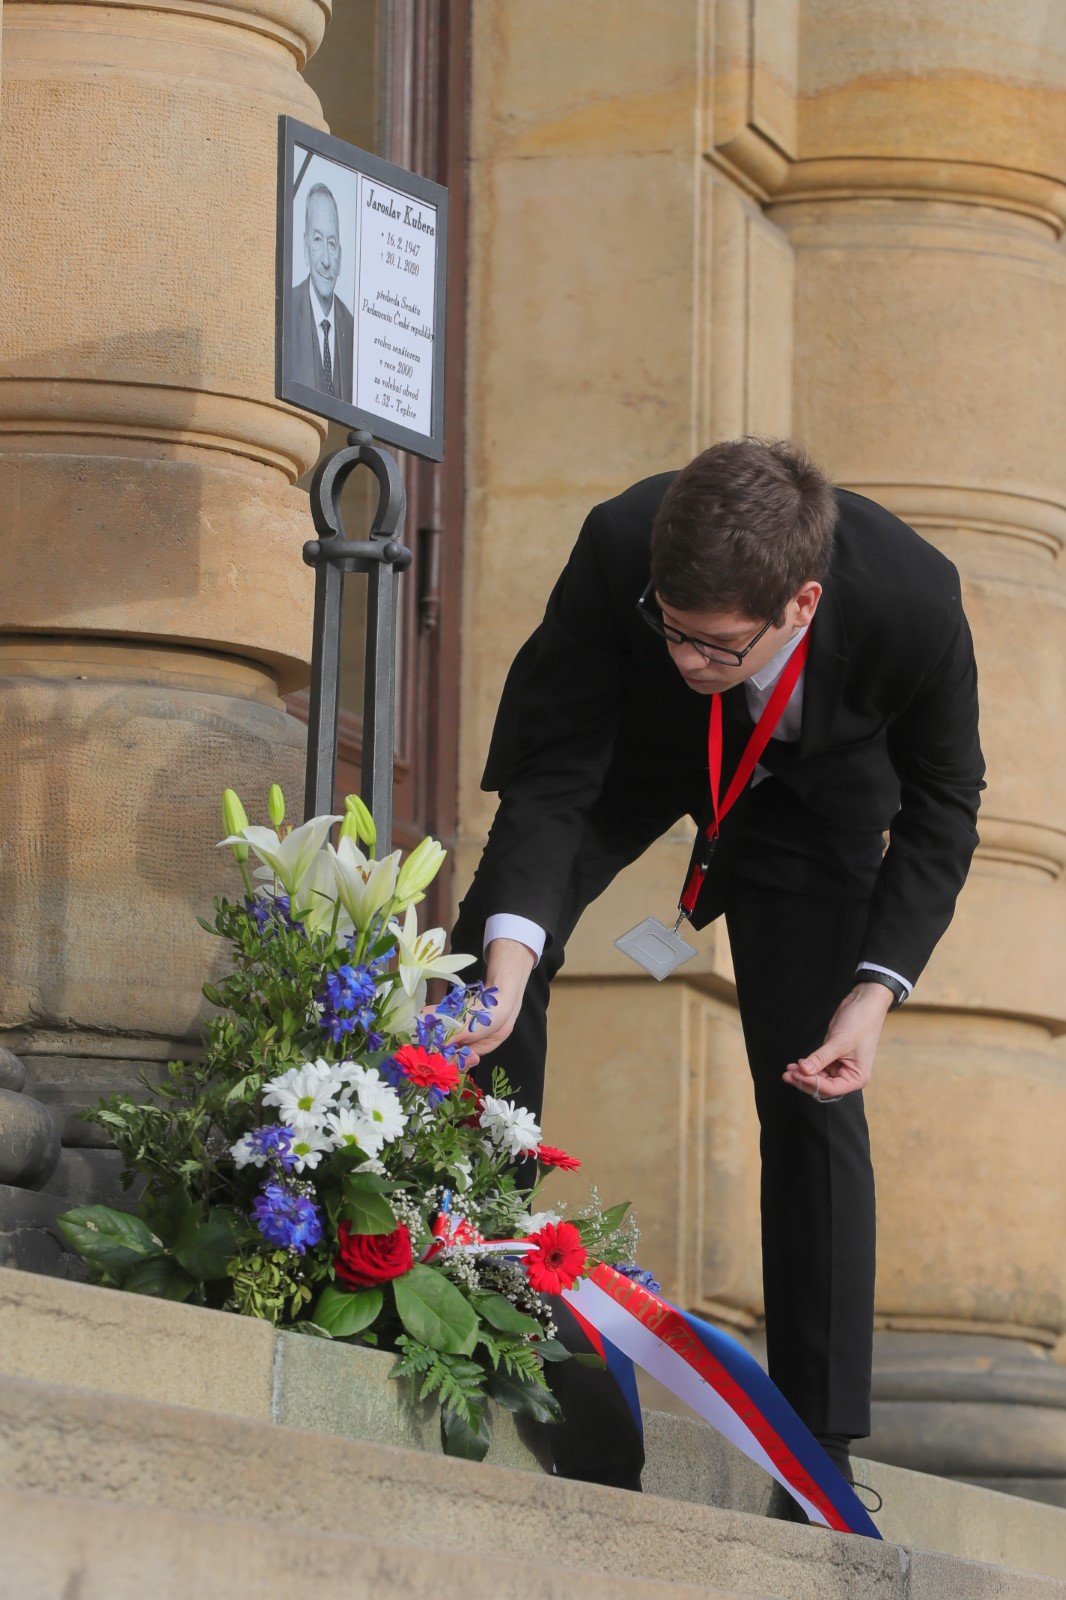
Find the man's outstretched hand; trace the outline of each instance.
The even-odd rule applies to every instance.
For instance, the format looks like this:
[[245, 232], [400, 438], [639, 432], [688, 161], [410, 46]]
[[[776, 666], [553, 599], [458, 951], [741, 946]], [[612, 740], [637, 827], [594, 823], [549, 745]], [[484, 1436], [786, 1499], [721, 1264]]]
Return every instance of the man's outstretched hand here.
[[839, 1006], [830, 1023], [825, 1041], [817, 1051], [789, 1065], [783, 1076], [784, 1081], [812, 1097], [828, 1100], [862, 1089], [870, 1082], [873, 1064], [885, 1018], [893, 1000], [892, 992], [877, 982], [857, 985]]
[[498, 1047], [512, 1032], [520, 1011], [528, 978], [536, 962], [534, 952], [521, 942], [501, 937], [491, 942], [486, 953], [486, 987], [497, 989], [497, 1002], [491, 1013], [490, 1027], [478, 1027], [451, 1036], [448, 1043], [467, 1046], [470, 1050], [469, 1064], [474, 1065], [486, 1054]]

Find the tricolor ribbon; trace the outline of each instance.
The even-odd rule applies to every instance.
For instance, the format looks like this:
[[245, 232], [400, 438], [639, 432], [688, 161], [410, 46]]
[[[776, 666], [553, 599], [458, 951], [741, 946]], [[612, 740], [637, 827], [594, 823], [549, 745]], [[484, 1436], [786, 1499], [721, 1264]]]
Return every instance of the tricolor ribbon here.
[[813, 1523], [878, 1539], [882, 1537], [856, 1494], [761, 1367], [735, 1339], [673, 1305], [608, 1266], [600, 1264], [562, 1296], [586, 1329], [594, 1331], [608, 1365], [633, 1406], [636, 1394], [631, 1369], [627, 1380], [615, 1352], [640, 1366], [775, 1479], [795, 1498]]

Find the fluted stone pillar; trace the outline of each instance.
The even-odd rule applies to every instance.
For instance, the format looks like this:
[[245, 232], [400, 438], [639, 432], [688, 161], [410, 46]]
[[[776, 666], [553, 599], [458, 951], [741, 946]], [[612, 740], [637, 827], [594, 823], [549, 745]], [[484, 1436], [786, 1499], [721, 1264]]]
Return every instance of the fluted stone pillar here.
[[861, 8], [804, 0], [800, 24], [797, 157], [767, 210], [793, 246], [795, 275], [795, 429], [838, 481], [891, 507], [959, 565], [978, 656], [988, 787], [979, 821], [981, 844], [955, 920], [914, 996], [887, 1035], [869, 1108], [880, 1181], [879, 1340], [875, 1449], [890, 1459], [1066, 1501], [1066, 1371], [1051, 1358], [1066, 1326], [1062, 1146], [1066, 1115], [1062, 957], [1066, 944], [1066, 754], [1062, 734], [1066, 594], [1060, 556], [1066, 533], [1066, 379], [1060, 359], [1066, 327], [1066, 263], [1060, 243], [1066, 216], [1066, 19], [1029, 0], [990, 10], [948, 0], [895, 0], [892, 27], [875, 26]]
[[[4, 14], [0, 261], [0, 861], [0, 1040], [16, 1050], [50, 1101], [70, 1108], [131, 1077], [134, 1064], [167, 1058], [197, 1037], [201, 982], [216, 948], [195, 922], [227, 875], [216, 850], [220, 789], [231, 783], [261, 808], [274, 777], [299, 804], [303, 733], [279, 697], [307, 680], [311, 584], [300, 559], [307, 500], [293, 485], [318, 454], [320, 428], [273, 398], [275, 170], [278, 113], [321, 123], [319, 106], [299, 70], [324, 33], [330, 0], [168, 0], [167, 5], [8, 0]], [[92, 1198], [92, 1181], [72, 1154], [83, 1198]]]

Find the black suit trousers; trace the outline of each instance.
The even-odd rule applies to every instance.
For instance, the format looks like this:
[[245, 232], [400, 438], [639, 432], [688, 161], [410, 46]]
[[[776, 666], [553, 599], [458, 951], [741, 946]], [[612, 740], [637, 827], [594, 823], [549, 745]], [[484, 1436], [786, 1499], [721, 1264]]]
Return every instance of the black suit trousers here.
[[[867, 894], [845, 884], [840, 892], [786, 892], [772, 887], [774, 842], [753, 828], [750, 843], [741, 842], [726, 891], [725, 913], [736, 979], [738, 1001], [760, 1125], [762, 1254], [769, 1373], [811, 1431], [862, 1437], [869, 1433], [875, 1243], [874, 1182], [861, 1093], [822, 1105], [781, 1081], [786, 1065], [820, 1045], [834, 1010], [851, 987], [868, 909]], [[563, 964], [564, 944], [583, 911], [623, 869], [685, 814], [699, 811], [702, 784], [669, 796], [639, 787], [602, 798], [586, 821], [564, 914], [531, 976], [515, 1031], [477, 1070], [487, 1078], [494, 1064], [505, 1068], [519, 1102], [539, 1113], [542, 1107], [550, 984]], [[559, 1472], [637, 1488], [640, 1467], [627, 1409], [610, 1397], [607, 1376], [577, 1366], [565, 1381], [568, 1424], [555, 1449]], [[508, 907], [482, 904], [476, 876], [452, 934], [453, 949], [481, 953], [485, 916]], [[653, 911], [667, 919], [671, 907], [632, 907], [632, 922]]]

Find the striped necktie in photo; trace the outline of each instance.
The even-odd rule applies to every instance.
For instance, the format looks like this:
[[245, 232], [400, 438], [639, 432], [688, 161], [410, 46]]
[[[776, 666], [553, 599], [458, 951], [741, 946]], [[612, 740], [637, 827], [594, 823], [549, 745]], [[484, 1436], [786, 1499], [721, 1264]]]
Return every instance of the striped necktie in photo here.
[[323, 332], [323, 364], [326, 390], [331, 395], [335, 395], [334, 382], [329, 333], [330, 327], [330, 319], [323, 319], [321, 325]]

